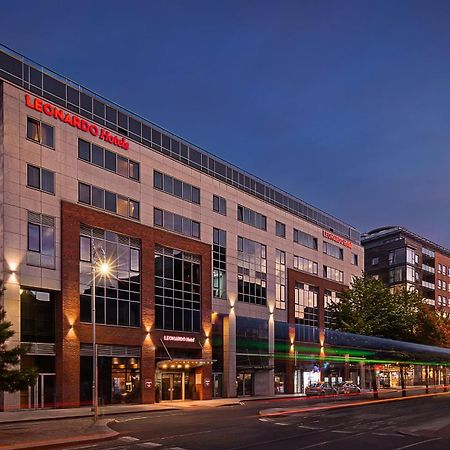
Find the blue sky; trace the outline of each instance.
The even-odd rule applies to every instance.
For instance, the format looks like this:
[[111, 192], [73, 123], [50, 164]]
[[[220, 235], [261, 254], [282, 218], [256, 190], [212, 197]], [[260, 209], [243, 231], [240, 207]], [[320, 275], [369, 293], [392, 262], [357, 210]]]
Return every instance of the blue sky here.
[[450, 248], [450, 26], [450, 1], [403, 0], [375, 1], [156, 0], [148, 1], [23, 1], [2, 4], [0, 19], [0, 42], [102, 94], [177, 134], [365, 231], [385, 224], [400, 224]]

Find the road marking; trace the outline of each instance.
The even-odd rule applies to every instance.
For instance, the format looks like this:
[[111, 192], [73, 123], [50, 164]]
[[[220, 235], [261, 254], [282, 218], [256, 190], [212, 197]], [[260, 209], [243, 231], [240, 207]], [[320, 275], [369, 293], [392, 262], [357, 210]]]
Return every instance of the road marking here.
[[146, 419], [149, 417], [145, 417], [144, 416], [140, 417], [127, 418], [119, 419], [114, 419], [115, 422], [119, 423], [130, 422], [128, 421], [139, 420]]
[[194, 435], [201, 434], [205, 434], [213, 432], [211, 430], [207, 430], [205, 431], [195, 432], [183, 434], [174, 435], [170, 436], [162, 437], [160, 438], [161, 440], [177, 438], [178, 437], [182, 437]]
[[174, 447], [170, 448], [170, 450], [186, 450], [186, 449], [179, 447]]
[[314, 427], [302, 425], [298, 425], [298, 428], [302, 428], [312, 430], [321, 430], [324, 428], [318, 427]]
[[162, 447], [162, 444], [150, 442], [147, 442], [138, 444], [140, 446], [144, 446], [154, 448], [158, 447]]
[[391, 433], [385, 432], [387, 433], [379, 432], [374, 432], [372, 433], [373, 435], [382, 436], [400, 437], [405, 437], [404, 435], [395, 433]]
[[351, 434], [352, 432], [353, 431], [343, 430], [333, 430], [330, 432], [336, 433], [347, 434]]
[[426, 440], [415, 443], [400, 447], [395, 448], [394, 450], [400, 450], [413, 447], [419, 445], [430, 442], [434, 441], [441, 440], [441, 438], [432, 438], [427, 440]]
[[265, 422], [269, 422], [270, 420], [271, 419], [263, 418], [259, 418], [260, 421]]
[[282, 423], [278, 422], [273, 424], [283, 426], [286, 426], [290, 424], [286, 423]]
[[117, 440], [123, 441], [127, 441], [129, 442], [134, 441], [138, 441], [139, 439], [135, 437], [129, 436], [124, 436], [122, 437], [121, 437]]
[[[340, 441], [345, 440], [358, 436], [365, 434], [366, 434], [366, 432], [363, 432], [359, 433], [350, 435], [352, 436], [347, 436], [345, 437], [333, 440], [324, 441], [314, 444], [307, 446], [302, 447], [301, 450], [317, 447], [328, 444], [332, 444]], [[399, 449], [394, 449], [397, 450], [401, 450]]]

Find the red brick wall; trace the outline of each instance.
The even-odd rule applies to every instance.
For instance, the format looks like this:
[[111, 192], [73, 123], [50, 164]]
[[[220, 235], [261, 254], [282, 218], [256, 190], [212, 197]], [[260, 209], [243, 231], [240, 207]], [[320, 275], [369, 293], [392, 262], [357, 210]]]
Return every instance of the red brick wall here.
[[[203, 331], [195, 334], [201, 342], [206, 341], [203, 350], [203, 358], [211, 358], [212, 352], [207, 340], [211, 330], [211, 249], [210, 245], [138, 223], [85, 207], [62, 201], [61, 237], [62, 247], [62, 266], [61, 299], [58, 312], [57, 339], [57, 392], [58, 402], [63, 406], [75, 406], [79, 404], [80, 376], [80, 343], [92, 343], [92, 325], [79, 323], [79, 237], [81, 224], [121, 233], [141, 240], [141, 328], [134, 328], [97, 325], [96, 330], [97, 344], [137, 346], [141, 347], [141, 402], [146, 403], [154, 401], [155, 346], [160, 346], [157, 331], [153, 337], [154, 315], [154, 248], [156, 243], [202, 256], [202, 321]], [[146, 389], [143, 382], [146, 378], [153, 381], [151, 389]], [[202, 394], [203, 398], [211, 398], [211, 387]], [[208, 369], [204, 368], [205, 376], [208, 377]]]

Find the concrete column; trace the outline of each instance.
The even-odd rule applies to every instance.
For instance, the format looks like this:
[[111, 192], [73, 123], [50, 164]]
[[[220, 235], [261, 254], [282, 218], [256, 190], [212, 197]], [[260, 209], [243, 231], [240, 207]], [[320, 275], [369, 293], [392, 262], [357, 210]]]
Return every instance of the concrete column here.
[[[268, 328], [268, 351], [271, 356], [269, 359], [269, 366], [274, 368], [275, 360], [275, 354], [274, 356], [275, 348], [275, 323], [273, 313], [269, 315]], [[268, 393], [265, 395], [273, 396], [275, 391], [274, 382], [274, 373], [275, 373], [274, 369], [270, 369], [268, 376], [269, 376], [267, 391]]]
[[365, 363], [363, 362], [359, 362], [360, 376], [360, 385], [361, 389], [365, 389], [366, 384], [365, 369]]
[[233, 309], [228, 316], [224, 316], [223, 321], [223, 365], [224, 369], [223, 380], [223, 393], [224, 397], [236, 397], [236, 319], [234, 311]]
[[274, 370], [261, 370], [263, 371], [258, 371], [254, 373], [253, 377], [253, 381], [254, 395], [257, 396], [259, 395], [264, 396], [274, 396]]

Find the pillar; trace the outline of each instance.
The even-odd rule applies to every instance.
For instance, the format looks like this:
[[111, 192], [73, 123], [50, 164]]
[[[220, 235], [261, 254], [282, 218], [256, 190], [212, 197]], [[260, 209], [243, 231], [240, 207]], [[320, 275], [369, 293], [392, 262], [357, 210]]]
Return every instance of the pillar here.
[[233, 308], [229, 315], [223, 317], [223, 364], [224, 368], [223, 383], [223, 393], [224, 397], [236, 397], [236, 318]]

